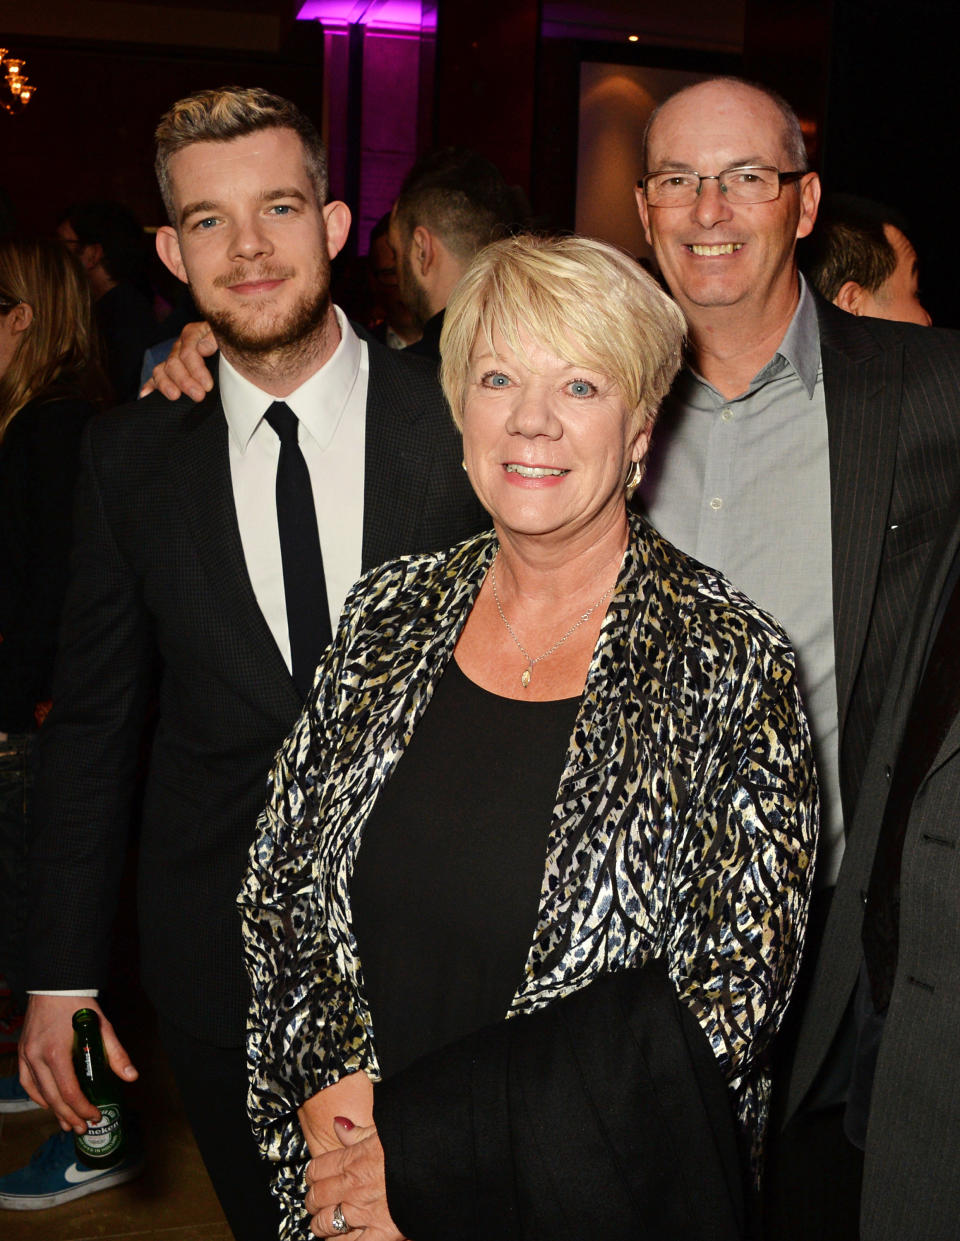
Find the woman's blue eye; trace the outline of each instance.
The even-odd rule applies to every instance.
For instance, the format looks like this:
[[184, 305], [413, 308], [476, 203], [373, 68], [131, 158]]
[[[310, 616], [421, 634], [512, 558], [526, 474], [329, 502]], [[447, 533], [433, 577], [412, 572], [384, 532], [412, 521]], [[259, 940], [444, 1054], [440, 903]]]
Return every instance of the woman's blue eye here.
[[501, 372], [489, 372], [483, 376], [482, 381], [486, 386], [501, 388], [508, 386], [510, 383], [510, 378]]
[[567, 386], [572, 395], [579, 397], [584, 397], [592, 395], [595, 391], [594, 385], [585, 380], [574, 380]]

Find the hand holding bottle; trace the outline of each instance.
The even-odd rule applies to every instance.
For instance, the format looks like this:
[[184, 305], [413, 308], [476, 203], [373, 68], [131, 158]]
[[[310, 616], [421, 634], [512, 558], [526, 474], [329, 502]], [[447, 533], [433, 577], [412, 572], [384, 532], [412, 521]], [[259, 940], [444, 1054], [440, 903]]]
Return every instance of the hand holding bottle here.
[[101, 1031], [107, 1062], [114, 1073], [124, 1081], [136, 1080], [138, 1073], [96, 1000], [92, 998], [62, 995], [31, 995], [19, 1046], [20, 1078], [22, 1086], [34, 1101], [53, 1110], [63, 1130], [84, 1134], [88, 1123], [100, 1120], [100, 1111], [83, 1093], [74, 1070], [72, 1057], [73, 1039], [72, 1013], [84, 1006], [100, 1014]]

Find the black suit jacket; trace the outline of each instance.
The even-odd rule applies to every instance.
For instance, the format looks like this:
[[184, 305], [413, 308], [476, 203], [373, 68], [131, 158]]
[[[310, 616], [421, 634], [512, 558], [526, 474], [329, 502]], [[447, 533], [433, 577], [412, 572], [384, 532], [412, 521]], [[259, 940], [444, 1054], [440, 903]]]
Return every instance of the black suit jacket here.
[[[161, 1013], [195, 1037], [226, 1046], [242, 1043], [247, 1003], [235, 902], [272, 760], [303, 704], [256, 601], [243, 558], [229, 467], [227, 426], [216, 390], [197, 406], [153, 396], [95, 419], [85, 437], [77, 514], [77, 532], [51, 716], [42, 730], [28, 984], [34, 990], [52, 990], [101, 985], [134, 788], [141, 726], [154, 683], [158, 685], [159, 714], [145, 794], [139, 856], [139, 900], [143, 982]], [[369, 343], [362, 568], [406, 552], [444, 547], [490, 524], [460, 467], [461, 449], [431, 366]]]
[[830, 459], [834, 625], [839, 720], [841, 789], [845, 820], [849, 827], [875, 723], [900, 636], [908, 621], [925, 568], [943, 528], [960, 475], [960, 333], [852, 316], [817, 298]]
[[[865, 1241], [897, 1241], [904, 1237], [923, 1237], [925, 1241], [951, 1241], [956, 1236], [960, 1202], [960, 792], [960, 717], [956, 719], [918, 789], [911, 810], [902, 856], [899, 960], [876, 1068], [867, 1138], [861, 1212], [861, 1235]], [[960, 504], [953, 513], [940, 554], [934, 558], [918, 593], [919, 605], [911, 624], [905, 628], [877, 725], [799, 1039], [789, 1090], [789, 1112], [801, 1106], [828, 1054], [855, 988], [862, 955], [861, 935], [866, 892], [891, 784], [945, 581], [960, 543]]]

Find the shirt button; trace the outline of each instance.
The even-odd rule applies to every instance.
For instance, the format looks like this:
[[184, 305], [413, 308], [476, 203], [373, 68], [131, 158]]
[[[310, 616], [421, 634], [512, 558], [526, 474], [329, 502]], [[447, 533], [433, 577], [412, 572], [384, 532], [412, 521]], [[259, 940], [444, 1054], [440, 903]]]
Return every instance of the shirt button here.
[[729, 422], [733, 417], [733, 412], [728, 408], [724, 408], [721, 414], [722, 421]]
[[723, 500], [719, 497], [714, 497], [710, 502], [710, 508], [716, 511], [720, 509], [723, 504]]

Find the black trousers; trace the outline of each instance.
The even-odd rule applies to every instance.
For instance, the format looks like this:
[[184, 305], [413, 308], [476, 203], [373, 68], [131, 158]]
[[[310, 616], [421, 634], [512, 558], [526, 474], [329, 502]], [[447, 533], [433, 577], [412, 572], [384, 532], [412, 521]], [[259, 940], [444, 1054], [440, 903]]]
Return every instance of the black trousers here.
[[270, 1169], [257, 1150], [246, 1112], [247, 1079], [244, 1048], [222, 1048], [198, 1041], [160, 1017], [160, 1036], [180, 1092], [199, 1150], [236, 1241], [273, 1241], [278, 1236], [280, 1217], [278, 1202], [269, 1192]]
[[795, 1117], [784, 1131], [778, 1133], [772, 1125], [769, 1133], [763, 1191], [764, 1203], [764, 1241], [856, 1241], [859, 1237], [859, 1204], [864, 1155], [847, 1140], [843, 1131], [843, 1106], [836, 1107]]

